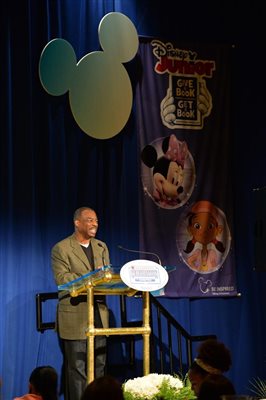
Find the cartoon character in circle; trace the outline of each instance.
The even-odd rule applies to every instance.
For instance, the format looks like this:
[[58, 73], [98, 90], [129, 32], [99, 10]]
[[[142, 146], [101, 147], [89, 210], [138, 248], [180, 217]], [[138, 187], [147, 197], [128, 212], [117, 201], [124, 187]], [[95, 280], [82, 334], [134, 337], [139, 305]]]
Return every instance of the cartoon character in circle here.
[[175, 206], [181, 203], [180, 194], [182, 194], [184, 190], [183, 184], [184, 178], [184, 165], [188, 155], [188, 148], [186, 142], [177, 140], [176, 135], [172, 135], [163, 139], [162, 146], [163, 156], [159, 158], [155, 148], [151, 145], [145, 146], [141, 153], [141, 159], [146, 166], [153, 169], [153, 186], [154, 184], [153, 196], [154, 200], [163, 206], [167, 205], [171, 206]]
[[192, 207], [188, 216], [188, 225], [187, 229], [191, 238], [187, 243], [186, 248], [184, 252], [188, 254], [187, 261], [188, 264], [192, 269], [203, 272], [211, 272], [217, 269], [220, 261], [220, 255], [225, 252], [225, 248], [223, 242], [217, 239], [223, 233], [223, 226], [219, 224], [219, 211], [211, 202], [203, 200], [198, 202]]

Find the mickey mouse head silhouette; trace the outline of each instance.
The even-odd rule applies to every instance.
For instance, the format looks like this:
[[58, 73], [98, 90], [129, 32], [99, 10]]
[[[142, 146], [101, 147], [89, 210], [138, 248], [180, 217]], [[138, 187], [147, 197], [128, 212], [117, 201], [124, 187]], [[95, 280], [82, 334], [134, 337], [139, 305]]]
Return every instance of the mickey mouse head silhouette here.
[[205, 281], [203, 277], [200, 277], [198, 280], [199, 287], [201, 292], [203, 293], [207, 293], [211, 291], [212, 283], [212, 281], [208, 279], [206, 280]]
[[87, 54], [77, 63], [75, 52], [71, 45], [65, 39], [54, 39], [47, 44], [41, 54], [39, 66], [39, 74], [42, 85], [49, 94], [56, 96], [63, 95], [68, 91], [71, 110], [78, 125], [87, 135], [100, 139], [105, 139], [113, 137], [121, 131], [128, 120], [131, 111], [133, 98], [131, 82], [123, 63], [130, 61], [136, 54], [138, 47], [138, 36], [134, 25], [129, 18], [120, 13], [112, 12], [103, 17], [99, 25], [98, 34], [102, 51], [95, 51]]

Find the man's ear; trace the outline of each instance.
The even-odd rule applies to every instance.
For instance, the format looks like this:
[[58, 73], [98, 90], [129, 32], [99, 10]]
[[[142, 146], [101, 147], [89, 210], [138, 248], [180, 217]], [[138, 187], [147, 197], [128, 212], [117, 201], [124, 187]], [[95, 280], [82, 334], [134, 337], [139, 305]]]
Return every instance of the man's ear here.
[[35, 388], [33, 386], [30, 382], [28, 386], [29, 389], [29, 393], [32, 394], [34, 393], [33, 389]]
[[29, 383], [29, 393], [32, 394], [39, 394], [36, 390], [33, 384], [31, 383]]

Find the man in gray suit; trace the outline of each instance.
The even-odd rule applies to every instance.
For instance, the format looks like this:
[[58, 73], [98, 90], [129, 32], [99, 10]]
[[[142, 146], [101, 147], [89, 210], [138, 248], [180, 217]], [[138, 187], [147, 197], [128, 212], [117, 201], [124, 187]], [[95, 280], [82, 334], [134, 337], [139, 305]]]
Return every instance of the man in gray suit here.
[[[52, 267], [56, 284], [61, 285], [69, 282], [87, 273], [110, 263], [108, 249], [105, 243], [95, 238], [98, 227], [98, 221], [97, 216], [94, 210], [88, 207], [81, 207], [75, 211], [73, 220], [75, 229], [73, 234], [56, 244], [52, 249], [51, 257], [52, 261]], [[66, 398], [70, 400], [80, 400], [82, 394], [87, 384], [87, 341], [86, 330], [88, 326], [87, 319], [87, 299], [86, 295], [80, 295], [76, 297], [71, 297], [68, 292], [64, 291], [59, 293], [59, 302], [57, 312], [57, 328], [59, 336], [62, 340], [66, 378], [66, 390], [68, 394]], [[95, 336], [95, 377], [103, 376], [105, 367], [106, 357], [106, 336]], [[95, 328], [108, 327], [108, 310], [106, 305], [104, 296], [94, 296], [95, 304]]]

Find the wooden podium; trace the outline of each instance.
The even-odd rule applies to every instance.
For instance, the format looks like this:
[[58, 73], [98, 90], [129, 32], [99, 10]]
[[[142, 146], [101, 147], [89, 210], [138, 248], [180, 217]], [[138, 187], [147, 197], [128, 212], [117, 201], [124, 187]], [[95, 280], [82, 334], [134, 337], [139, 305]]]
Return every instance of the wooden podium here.
[[149, 291], [142, 291], [142, 304], [143, 322], [142, 326], [136, 327], [101, 328], [95, 328], [94, 323], [94, 295], [123, 295], [132, 296], [138, 291], [129, 287], [121, 280], [120, 273], [120, 267], [108, 266], [104, 266], [64, 285], [59, 285], [57, 290], [67, 290], [73, 298], [82, 294], [87, 296], [88, 312], [88, 326], [86, 331], [87, 341], [87, 378], [88, 384], [94, 380], [94, 337], [105, 335], [134, 335], [141, 334], [143, 337], [143, 375], [148, 375], [150, 371], [150, 335], [151, 331], [150, 324], [150, 306]]

